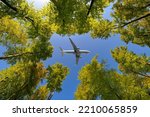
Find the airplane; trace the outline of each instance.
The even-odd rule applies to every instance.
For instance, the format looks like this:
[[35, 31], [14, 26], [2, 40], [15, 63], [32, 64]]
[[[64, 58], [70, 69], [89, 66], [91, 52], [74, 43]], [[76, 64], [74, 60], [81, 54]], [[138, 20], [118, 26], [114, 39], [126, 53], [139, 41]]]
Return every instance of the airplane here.
[[81, 54], [86, 54], [91, 52], [87, 50], [79, 50], [81, 49], [77, 47], [71, 39], [70, 37], [69, 39], [73, 48], [73, 50], [65, 50], [60, 47], [61, 53], [62, 51], [62, 55], [63, 57], [64, 53], [75, 54], [76, 59], [76, 63], [77, 65], [80, 57], [81, 59]]

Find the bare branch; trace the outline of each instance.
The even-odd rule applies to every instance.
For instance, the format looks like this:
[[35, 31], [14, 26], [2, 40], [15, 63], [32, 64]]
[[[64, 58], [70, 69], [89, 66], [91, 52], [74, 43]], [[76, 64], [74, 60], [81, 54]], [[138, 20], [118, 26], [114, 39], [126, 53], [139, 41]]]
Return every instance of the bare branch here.
[[4, 4], [13, 10], [17, 12], [18, 11], [16, 7], [11, 6], [6, 0], [1, 0]]
[[92, 8], [93, 4], [95, 0], [91, 0], [90, 6], [88, 10], [87, 15], [88, 16]]
[[23, 53], [15, 54], [6, 56], [2, 56], [1, 55], [0, 60], [4, 60], [17, 57], [27, 54], [35, 54], [31, 52], [25, 52]]
[[150, 13], [147, 14], [135, 19], [128, 22], [124, 23], [125, 24], [120, 27], [124, 27], [132, 23], [142, 19], [150, 16]]
[[[14, 11], [17, 12], [18, 12], [18, 9], [10, 4], [5, 0], [1, 0], [4, 4]], [[24, 17], [33, 24], [34, 22], [34, 20], [27, 16]]]

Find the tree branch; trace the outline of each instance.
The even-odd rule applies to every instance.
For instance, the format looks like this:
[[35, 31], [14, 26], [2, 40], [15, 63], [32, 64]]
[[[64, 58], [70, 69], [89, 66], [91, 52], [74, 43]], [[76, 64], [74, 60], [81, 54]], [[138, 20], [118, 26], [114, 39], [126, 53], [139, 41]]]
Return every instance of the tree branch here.
[[88, 16], [92, 8], [93, 4], [95, 1], [96, 0], [91, 0], [90, 6], [88, 10], [87, 15]]
[[133, 70], [130, 71], [141, 76], [145, 77], [150, 78], [150, 76], [149, 75], [138, 72], [137, 72]]
[[53, 96], [55, 91], [51, 92], [50, 92], [48, 97], [47, 100], [51, 100]]
[[18, 11], [16, 7], [11, 6], [6, 0], [1, 0], [4, 4], [13, 10], [17, 12]]
[[128, 22], [124, 23], [125, 24], [120, 27], [125, 27], [125, 26], [137, 21], [150, 16], [150, 13], [147, 14], [135, 19]]
[[142, 8], [142, 9], [146, 8], [150, 6], [150, 3], [148, 3], [148, 4], [140, 8]]
[[27, 54], [35, 54], [31, 52], [25, 52], [23, 53], [15, 54], [6, 56], [2, 56], [1, 55], [0, 60], [2, 60], [8, 59], [21, 56]]
[[[15, 7], [14, 7], [5, 0], [1, 0], [3, 3], [11, 9], [16, 12], [18, 12], [18, 9]], [[26, 19], [32, 23], [34, 23], [34, 20], [27, 16], [25, 16]]]

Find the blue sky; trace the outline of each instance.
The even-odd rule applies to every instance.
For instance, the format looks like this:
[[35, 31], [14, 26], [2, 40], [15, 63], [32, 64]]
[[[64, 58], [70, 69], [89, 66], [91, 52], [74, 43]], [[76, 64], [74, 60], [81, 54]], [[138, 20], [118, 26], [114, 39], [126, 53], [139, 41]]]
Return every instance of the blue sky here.
[[[98, 39], [92, 39], [89, 34], [79, 35], [70, 36], [76, 45], [81, 49], [86, 49], [90, 51], [91, 51], [91, 53], [84, 55], [82, 55], [82, 57], [79, 61], [78, 65], [76, 65], [75, 60], [75, 56], [71, 54], [65, 54], [63, 57], [61, 54], [59, 47], [61, 47], [64, 49], [72, 49], [71, 43], [70, 42], [68, 38], [70, 37], [66, 36], [63, 37], [59, 35], [55, 34], [51, 37], [50, 41], [54, 47], [54, 52], [52, 58], [50, 58], [45, 61], [44, 60], [45, 66], [46, 66], [54, 64], [58, 62], [61, 63], [66, 66], [70, 69], [70, 73], [67, 77], [62, 86], [62, 92], [58, 93], [55, 93], [52, 99], [57, 100], [57, 99], [62, 100], [70, 100], [74, 99], [74, 94], [79, 83], [80, 82], [77, 77], [78, 77], [78, 73], [83, 66], [91, 61], [92, 58], [96, 55], [100, 56], [98, 58], [99, 61], [106, 59], [108, 68], [113, 68], [117, 69], [117, 64], [113, 58], [112, 57], [110, 51], [116, 47], [121, 46], [128, 46], [128, 49], [133, 51], [138, 54], [142, 54], [145, 53], [145, 54], [150, 56], [149, 48], [147, 47], [141, 47], [137, 45], [129, 43], [128, 45], [121, 41], [119, 35], [114, 35], [110, 37], [110, 38], [106, 40]], [[105, 10], [105, 12], [104, 17], [110, 19], [110, 15], [111, 7], [110, 7]], [[8, 67], [8, 64], [4, 61], [0, 61], [0, 70]], [[0, 47], [0, 56], [2, 56], [2, 54], [5, 50], [5, 48], [1, 46]], [[42, 3], [36, 2], [36, 7], [41, 8], [39, 7], [45, 4], [43, 3]], [[30, 1], [32, 0], [28, 0]]]

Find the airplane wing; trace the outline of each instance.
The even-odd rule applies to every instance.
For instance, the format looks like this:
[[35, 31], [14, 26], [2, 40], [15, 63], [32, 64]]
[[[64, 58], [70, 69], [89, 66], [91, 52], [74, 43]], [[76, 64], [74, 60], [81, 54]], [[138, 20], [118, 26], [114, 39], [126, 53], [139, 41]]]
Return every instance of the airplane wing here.
[[72, 45], [74, 50], [77, 51], [79, 49], [77, 47], [71, 39], [70, 37], [69, 39]]
[[76, 64], [78, 64], [79, 60], [80, 57], [76, 56]]

